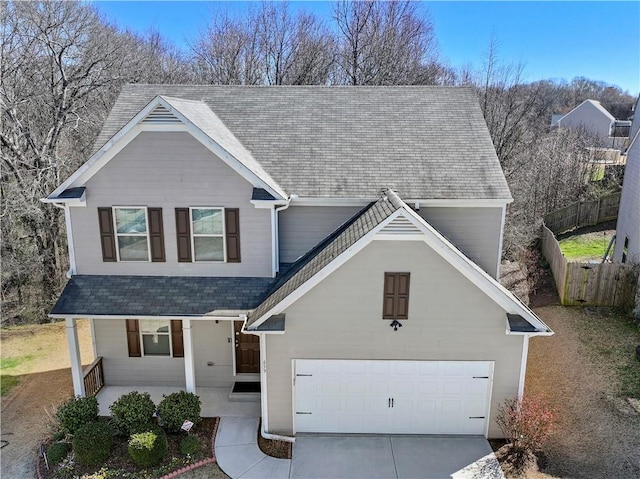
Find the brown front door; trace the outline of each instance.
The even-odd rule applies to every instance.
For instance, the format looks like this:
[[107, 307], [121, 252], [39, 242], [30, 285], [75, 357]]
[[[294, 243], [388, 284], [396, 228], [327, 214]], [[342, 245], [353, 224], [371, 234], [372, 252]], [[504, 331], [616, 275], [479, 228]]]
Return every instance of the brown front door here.
[[260, 356], [259, 345], [259, 336], [251, 334], [246, 334], [241, 332], [243, 321], [235, 321], [234, 324], [236, 361], [236, 373], [259, 373]]

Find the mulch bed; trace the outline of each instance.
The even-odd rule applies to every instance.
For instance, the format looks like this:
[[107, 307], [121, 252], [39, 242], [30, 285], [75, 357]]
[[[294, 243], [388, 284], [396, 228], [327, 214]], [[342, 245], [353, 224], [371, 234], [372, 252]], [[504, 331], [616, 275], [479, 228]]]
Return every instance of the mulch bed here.
[[258, 428], [257, 439], [259, 449], [265, 454], [274, 458], [287, 459], [291, 459], [292, 453], [292, 443], [290, 442], [264, 439], [260, 433], [261, 429], [261, 423]]
[[[105, 477], [156, 478], [162, 476], [175, 477], [175, 472], [183, 472], [205, 464], [215, 462], [213, 443], [218, 422], [218, 418], [204, 418], [191, 430], [190, 435], [197, 437], [201, 445], [201, 449], [196, 453], [189, 456], [183, 455], [180, 451], [180, 442], [187, 435], [183, 433], [167, 433], [168, 450], [167, 455], [159, 465], [146, 469], [142, 469], [133, 462], [129, 456], [127, 449], [128, 437], [122, 436], [115, 436], [113, 450], [105, 463], [99, 466], [85, 466], [75, 463], [69, 466], [70, 454], [62, 465], [52, 466], [47, 470], [43, 460], [39, 457], [37, 468], [37, 478], [42, 479], [62, 479], [89, 476], [105, 469], [114, 471], [114, 475], [109, 475]], [[101, 418], [102, 421], [108, 418]]]

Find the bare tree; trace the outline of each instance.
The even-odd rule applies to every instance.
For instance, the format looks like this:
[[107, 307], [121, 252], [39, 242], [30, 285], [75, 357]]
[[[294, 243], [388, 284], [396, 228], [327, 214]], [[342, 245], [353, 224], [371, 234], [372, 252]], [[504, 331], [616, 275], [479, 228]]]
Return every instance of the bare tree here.
[[[150, 80], [150, 65], [157, 65], [152, 74], [157, 74], [170, 64], [159, 39], [144, 39], [120, 32], [101, 17], [92, 5], [81, 2], [12, 2], [3, 4], [1, 16], [0, 77], [0, 103], [2, 122], [0, 129], [0, 161], [2, 165], [2, 301], [15, 300], [17, 309], [22, 308], [21, 316], [41, 320], [62, 284], [67, 258], [60, 210], [40, 202], [90, 155], [92, 144], [122, 84], [128, 81]], [[171, 73], [166, 74], [160, 77], [162, 81], [170, 81]]]
[[340, 33], [338, 40], [339, 46], [337, 62], [340, 70], [342, 83], [354, 85], [381, 85], [426, 83], [429, 79], [424, 67], [435, 62], [436, 52], [433, 26], [426, 12], [419, 12], [420, 4], [406, 0], [387, 2], [373, 0], [357, 1], [344, 0], [336, 3], [334, 10], [334, 17]]

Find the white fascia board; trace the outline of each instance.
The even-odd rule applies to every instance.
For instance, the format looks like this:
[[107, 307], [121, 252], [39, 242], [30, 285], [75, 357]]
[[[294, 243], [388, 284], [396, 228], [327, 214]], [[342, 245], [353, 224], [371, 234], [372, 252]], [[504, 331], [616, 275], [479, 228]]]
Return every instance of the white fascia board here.
[[[422, 207], [494, 207], [502, 207], [514, 201], [512, 199], [410, 199], [402, 200], [407, 204], [412, 205], [417, 204]], [[363, 207], [377, 200], [377, 198], [335, 198], [313, 197], [300, 197], [292, 201], [292, 204], [298, 206], [359, 206]]]
[[[149, 103], [110, 139], [76, 171], [51, 194], [48, 198], [54, 198], [73, 185], [79, 186], [85, 183], [139, 134], [144, 131], [184, 131], [189, 133], [218, 157], [255, 187], [264, 189], [276, 197], [286, 198], [286, 193], [276, 185], [269, 184], [259, 177], [242, 163], [201, 130], [165, 100], [158, 96]], [[140, 123], [153, 109], [161, 105], [175, 115], [184, 124], [180, 125], [153, 125]]]
[[250, 200], [250, 203], [253, 204], [256, 209], [271, 209], [275, 206], [282, 206], [286, 204], [286, 200]]

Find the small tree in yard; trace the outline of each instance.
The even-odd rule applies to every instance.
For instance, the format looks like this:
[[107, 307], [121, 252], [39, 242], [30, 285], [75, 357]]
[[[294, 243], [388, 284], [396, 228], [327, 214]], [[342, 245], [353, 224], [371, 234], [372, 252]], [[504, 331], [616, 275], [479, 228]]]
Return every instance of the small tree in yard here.
[[496, 421], [504, 434], [509, 446], [510, 463], [517, 468], [523, 468], [532, 461], [535, 461], [535, 454], [540, 452], [545, 442], [553, 430], [555, 411], [539, 397], [515, 397], [505, 400], [498, 408], [498, 414]]

